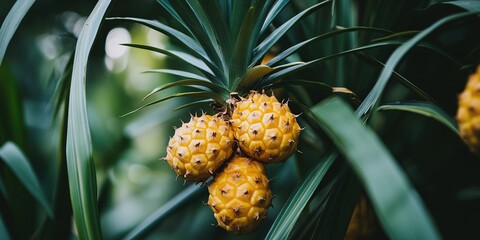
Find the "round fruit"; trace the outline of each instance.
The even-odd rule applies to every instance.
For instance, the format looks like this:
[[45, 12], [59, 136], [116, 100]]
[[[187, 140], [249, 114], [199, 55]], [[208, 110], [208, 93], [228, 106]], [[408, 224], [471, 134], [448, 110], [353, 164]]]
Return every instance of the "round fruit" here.
[[176, 130], [174, 136], [170, 139], [167, 149], [167, 156], [164, 158], [179, 176], [183, 176], [186, 181], [204, 181], [218, 169], [222, 165], [224, 161], [230, 157], [233, 151], [234, 135], [233, 131], [228, 122], [217, 116], [205, 115], [205, 114], [200, 117], [192, 117], [188, 123], [183, 123], [181, 127]]
[[456, 117], [459, 127], [461, 135], [471, 150], [471, 151], [480, 156], [480, 66], [479, 66], [476, 73], [472, 74], [469, 78], [466, 86], [463, 92], [459, 96], [459, 105]]
[[283, 161], [291, 155], [295, 151], [298, 141], [299, 134], [301, 129], [296, 120], [296, 116], [291, 113], [287, 103], [281, 103], [273, 96], [268, 96], [263, 93], [252, 92], [246, 99], [236, 102], [231, 120], [236, 138], [242, 151], [249, 156], [265, 163], [274, 163]]
[[271, 203], [272, 195], [269, 185], [269, 181], [266, 176], [263, 164], [245, 157], [236, 156], [228, 164], [214, 179], [208, 188], [210, 195], [209, 194], [208, 204], [213, 211], [219, 226], [236, 234], [247, 233], [257, 229], [262, 220], [266, 218], [267, 210]]

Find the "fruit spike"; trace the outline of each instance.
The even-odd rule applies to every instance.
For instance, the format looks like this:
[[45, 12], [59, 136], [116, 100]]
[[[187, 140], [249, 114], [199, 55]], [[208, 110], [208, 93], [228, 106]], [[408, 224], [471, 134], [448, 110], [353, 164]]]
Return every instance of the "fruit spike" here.
[[296, 120], [296, 115], [292, 114], [288, 106], [288, 101], [279, 102], [274, 96], [268, 96], [263, 92], [261, 93], [253, 92], [246, 98], [232, 97], [230, 101], [233, 102], [234, 109], [232, 114], [231, 121], [235, 135], [241, 149], [245, 154], [262, 162], [271, 163], [282, 162], [292, 154], [296, 148], [298, 141], [299, 134], [301, 129]]
[[469, 147], [471, 151], [480, 156], [480, 65], [476, 72], [469, 77], [467, 84], [463, 92], [459, 96], [458, 104], [459, 105], [456, 117], [461, 135], [462, 137]]
[[170, 138], [167, 148], [167, 156], [164, 158], [174, 170], [178, 176], [182, 176], [187, 181], [205, 181], [222, 165], [224, 161], [230, 157], [233, 151], [234, 135], [233, 131], [228, 123], [220, 117], [203, 114], [199, 117], [192, 115], [189, 123], [182, 123], [181, 127], [176, 129], [174, 136]]
[[209, 194], [208, 204], [212, 210], [219, 226], [235, 234], [241, 234], [250, 232], [258, 228], [262, 220], [266, 219], [267, 211], [271, 204], [272, 194], [269, 186], [269, 182], [266, 176], [263, 164], [245, 157], [235, 156], [220, 173], [219, 172], [208, 188], [210, 195]]

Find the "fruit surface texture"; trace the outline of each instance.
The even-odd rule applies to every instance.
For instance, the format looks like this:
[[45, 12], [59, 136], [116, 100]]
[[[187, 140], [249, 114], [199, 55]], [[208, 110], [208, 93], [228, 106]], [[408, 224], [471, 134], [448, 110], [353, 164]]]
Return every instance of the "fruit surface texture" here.
[[242, 151], [247, 155], [260, 161], [267, 163], [271, 163], [282, 162], [287, 158], [296, 150], [299, 134], [301, 129], [296, 120], [296, 117], [290, 110], [287, 103], [282, 103], [277, 100], [275, 96], [269, 96], [263, 93], [252, 92], [248, 97], [236, 102], [231, 121], [233, 126], [236, 138]]
[[227, 165], [215, 178], [208, 188], [210, 195], [209, 194], [208, 204], [213, 211], [219, 226], [227, 230], [236, 234], [248, 233], [258, 228], [262, 220], [266, 218], [267, 210], [270, 206], [272, 198], [272, 194], [269, 185], [269, 181], [266, 176], [263, 164], [248, 158], [235, 156]]
[[184, 177], [186, 181], [204, 181], [218, 169], [231, 155], [233, 151], [234, 138], [234, 134], [230, 124], [221, 117], [208, 115], [205, 114], [200, 117], [192, 117], [188, 123], [183, 123], [181, 127], [175, 130], [175, 134], [169, 141], [167, 148], [167, 155], [165, 159], [178, 175]]
[[464, 90], [459, 96], [459, 105], [456, 117], [460, 131], [461, 135], [471, 150], [471, 151], [480, 156], [480, 65], [476, 72], [470, 76], [467, 82], [466, 86]]

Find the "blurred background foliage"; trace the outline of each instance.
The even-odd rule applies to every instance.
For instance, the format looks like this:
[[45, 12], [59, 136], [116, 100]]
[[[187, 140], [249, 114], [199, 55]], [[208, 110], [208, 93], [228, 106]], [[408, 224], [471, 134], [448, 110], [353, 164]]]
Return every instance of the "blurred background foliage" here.
[[[166, 36], [140, 25], [114, 21], [103, 21], [90, 54], [86, 83], [87, 103], [99, 196], [98, 203], [103, 238], [108, 239], [121, 239], [154, 212], [181, 192], [191, 188], [175, 175], [168, 165], [157, 160], [165, 155], [165, 147], [174, 126], [179, 126], [180, 120], [187, 121], [190, 113], [200, 113], [198, 107], [172, 112], [177, 107], [187, 103], [188, 99], [174, 100], [148, 108], [125, 117], [120, 116], [138, 107], [143, 96], [154, 88], [176, 79], [164, 74], [141, 73], [146, 70], [161, 68], [182, 68], [182, 64], [162, 55], [118, 45], [122, 43], [144, 43], [158, 47], [175, 45]], [[24, 153], [39, 180], [42, 191], [54, 208], [56, 218], [52, 220], [6, 164], [0, 162], [0, 214], [12, 239], [76, 239], [72, 218], [62, 136], [65, 104], [57, 109], [60, 89], [69, 77], [69, 62], [73, 55], [77, 37], [97, 1], [62, 1], [40, 0], [35, 2], [23, 20], [11, 41], [0, 69], [0, 146], [9, 141], [14, 142]], [[373, 87], [387, 59], [396, 47], [445, 16], [473, 10], [449, 4], [436, 4], [443, 1], [402, 0], [398, 1], [359, 0], [355, 1], [335, 1], [335, 7], [322, 8], [293, 29], [268, 53], [274, 56], [277, 52], [303, 40], [337, 29], [358, 26], [384, 29], [397, 34], [389, 35], [364, 31], [353, 32], [317, 42], [299, 51], [291, 60], [308, 61], [376, 42], [391, 41], [388, 46], [342, 56], [296, 73], [296, 78], [322, 82], [332, 86], [349, 88], [361, 102]], [[379, 111], [373, 113], [369, 123], [398, 162], [421, 197], [443, 237], [447, 239], [474, 239], [480, 235], [480, 160], [470, 153], [457, 134], [433, 119], [413, 113], [398, 111]], [[427, 94], [421, 95], [404, 86], [398, 76], [393, 76], [383, 95], [382, 104], [395, 101], [431, 99], [452, 118], [455, 114], [458, 94], [463, 88], [466, 80], [480, 61], [480, 22], [478, 17], [470, 17], [444, 25], [411, 50], [395, 70]], [[266, 221], [257, 232], [234, 239], [261, 239], [266, 235], [296, 185], [314, 166], [330, 142], [313, 131], [304, 131], [299, 149], [304, 154], [297, 154], [285, 163], [267, 166], [268, 175], [274, 176], [272, 190], [276, 195]], [[216, 224], [210, 209], [204, 203], [207, 199], [206, 187], [194, 186], [196, 194], [165, 218], [151, 226], [144, 237], [151, 239], [231, 239], [232, 235], [210, 224]], [[351, 185], [331, 180], [320, 185], [292, 231], [291, 237], [303, 238], [318, 237], [319, 224], [329, 226], [332, 220], [313, 215], [322, 205], [321, 199], [333, 187], [344, 188]], [[164, 11], [156, 1], [126, 1], [113, 1], [106, 16], [132, 16], [169, 22]], [[327, 97], [314, 88], [295, 86], [286, 91], [279, 90], [278, 94], [311, 108]], [[273, 23], [278, 25], [317, 1], [313, 0], [291, 2]], [[334, 164], [328, 179], [334, 179], [337, 172], [347, 176], [344, 181], [359, 182], [342, 160]], [[4, 20], [15, 0], [0, 1], [0, 19]], [[387, 238], [374, 219], [375, 231], [362, 237], [374, 239]], [[301, 104], [292, 104], [293, 112], [302, 112]], [[312, 129], [307, 120], [301, 119], [302, 126]], [[359, 106], [346, 97], [353, 107]], [[348, 239], [359, 239], [354, 233]], [[201, 109], [210, 111], [206, 105]], [[358, 186], [352, 191], [360, 192]]]

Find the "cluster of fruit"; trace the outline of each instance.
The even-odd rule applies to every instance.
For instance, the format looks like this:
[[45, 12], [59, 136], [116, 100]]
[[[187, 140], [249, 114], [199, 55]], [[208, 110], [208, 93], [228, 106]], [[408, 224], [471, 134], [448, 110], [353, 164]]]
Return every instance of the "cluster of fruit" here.
[[296, 120], [296, 116], [291, 113], [287, 103], [279, 102], [273, 95], [269, 96], [264, 93], [251, 92], [246, 98], [232, 97], [229, 101], [229, 110], [213, 116], [204, 114], [199, 117], [192, 117], [188, 123], [183, 123], [168, 143], [166, 160], [177, 174], [186, 180], [195, 182], [206, 181], [212, 174], [214, 178], [208, 188], [209, 192], [208, 204], [213, 211], [219, 226], [236, 234], [245, 233], [255, 230], [262, 220], [266, 218], [267, 210], [271, 206], [272, 195], [265, 171], [264, 164], [281, 162], [288, 158], [296, 149], [299, 135], [301, 129]]

